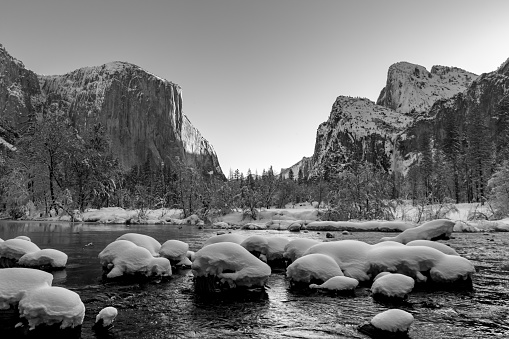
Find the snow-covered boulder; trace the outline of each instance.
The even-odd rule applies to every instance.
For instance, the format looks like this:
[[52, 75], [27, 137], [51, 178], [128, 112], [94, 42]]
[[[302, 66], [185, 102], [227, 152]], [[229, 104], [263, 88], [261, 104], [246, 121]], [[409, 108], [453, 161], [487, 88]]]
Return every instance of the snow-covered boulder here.
[[192, 263], [188, 256], [188, 252], [189, 246], [187, 243], [177, 240], [168, 240], [162, 245], [159, 253], [163, 257], [168, 259], [173, 265], [181, 267], [188, 266], [190, 267]]
[[399, 221], [373, 221], [363, 222], [341, 221], [312, 221], [306, 225], [306, 230], [321, 231], [391, 231], [395, 231], [399, 232], [404, 231], [413, 227], [413, 225], [405, 222]]
[[399, 242], [405, 244], [411, 241], [416, 240], [425, 240], [448, 239], [453, 231], [455, 223], [453, 221], [446, 219], [439, 219], [430, 221], [423, 224], [414, 228], [407, 229], [395, 237], [385, 237], [380, 240], [385, 241], [392, 241]]
[[286, 274], [292, 283], [300, 283], [325, 282], [331, 278], [337, 276], [343, 276], [343, 273], [336, 261], [329, 256], [324, 254], [315, 253], [306, 255], [295, 260], [292, 264], [287, 267]]
[[20, 266], [36, 268], [46, 267], [57, 268], [65, 268], [68, 258], [66, 254], [58, 250], [52, 249], [44, 249], [26, 254], [19, 259], [18, 263]]
[[177, 240], [167, 240], [161, 247], [159, 252], [160, 256], [161, 256], [175, 262], [179, 262], [185, 258], [187, 258], [187, 253], [189, 249], [189, 245], [187, 243]]
[[137, 245], [127, 240], [116, 240], [108, 245], [105, 249], [99, 253], [100, 262], [107, 274], [107, 278], [114, 278], [119, 277], [125, 274], [129, 275], [140, 274], [148, 277], [155, 276], [162, 277], [171, 276], [172, 272], [169, 260], [165, 258], [155, 257], [145, 248]]
[[415, 282], [413, 278], [400, 274], [387, 274], [380, 277], [377, 276], [377, 279], [373, 283], [371, 287], [371, 291], [374, 296], [380, 295], [386, 297], [395, 298], [399, 298], [403, 299], [411, 292], [414, 287]]
[[470, 233], [475, 233], [483, 231], [483, 230], [473, 225], [471, 225], [463, 221], [457, 221], [454, 226], [453, 231], [454, 232], [463, 233], [461, 232]]
[[227, 229], [231, 227], [230, 226], [227, 222], [216, 222], [212, 224], [213, 228]]
[[458, 256], [459, 254], [452, 248], [444, 244], [435, 241], [425, 240], [416, 240], [409, 242], [405, 245], [410, 246], [426, 246], [434, 248], [440, 251], [445, 254]]
[[26, 236], [20, 235], [22, 236], [18, 236], [13, 239], [20, 239], [28, 241], [32, 241], [31, 240], [28, 236]]
[[468, 260], [462, 257], [454, 255], [447, 255], [433, 248], [425, 246], [381, 246], [374, 248], [368, 252], [367, 259], [369, 266], [369, 272], [372, 276], [385, 271], [393, 273], [400, 273], [412, 277], [418, 282], [427, 282], [427, 277], [421, 272], [428, 272], [432, 281], [438, 283], [446, 283], [470, 279], [475, 270], [474, 265]]
[[290, 241], [289, 243], [285, 245], [283, 256], [285, 258], [292, 262], [299, 258], [312, 246], [321, 242], [313, 239], [303, 238], [297, 238]]
[[272, 271], [269, 266], [254, 256], [243, 247], [238, 244], [231, 242], [221, 242], [208, 245], [196, 252], [195, 259], [192, 264], [192, 272], [195, 278], [208, 278], [217, 279], [219, 283], [227, 284], [229, 288], [240, 287], [261, 287], [265, 285]]
[[284, 254], [286, 245], [290, 242], [290, 239], [289, 239], [285, 237], [268, 237], [267, 239], [268, 243], [267, 258], [268, 261], [282, 260], [284, 258]]
[[267, 227], [266, 223], [247, 223], [243, 225], [242, 225], [241, 229], [246, 230], [266, 230], [267, 228]]
[[41, 250], [38, 246], [30, 241], [22, 239], [9, 239], [3, 242], [0, 242], [0, 257], [4, 258], [17, 260], [27, 253], [35, 252]]
[[53, 279], [53, 275], [49, 273], [39, 270], [27, 268], [6, 268], [4, 269], [0, 269], [0, 310], [8, 309], [12, 305], [18, 303], [27, 292], [33, 289], [37, 289], [51, 286]]
[[268, 240], [267, 238], [261, 235], [254, 235], [246, 238], [246, 239], [239, 244], [254, 255], [258, 257], [262, 254], [266, 256], [268, 249], [269, 245]]
[[136, 211], [129, 211], [119, 207], [105, 207], [107, 208], [95, 209], [91, 209], [86, 211], [82, 214], [82, 218], [83, 222], [88, 222], [111, 223], [123, 223], [136, 217], [138, 212]]
[[318, 289], [338, 292], [345, 291], [352, 291], [358, 286], [359, 282], [355, 279], [349, 277], [343, 276], [336, 276], [329, 279], [321, 285], [313, 284], [309, 286], [311, 289]]
[[60, 324], [60, 329], [82, 325], [85, 313], [85, 307], [77, 293], [61, 287], [48, 287], [29, 290], [19, 302], [19, 309], [20, 317], [26, 318], [31, 330], [41, 324], [51, 325], [56, 324]]
[[373, 246], [364, 242], [355, 240], [341, 240], [339, 241], [325, 242], [314, 245], [307, 250], [302, 258], [311, 254], [321, 254], [326, 255], [333, 259], [341, 269], [346, 276], [353, 278], [359, 281], [365, 281], [370, 280], [370, 276], [367, 273], [369, 266], [367, 262], [367, 255]]
[[246, 238], [245, 236], [235, 233], [226, 233], [228, 234], [224, 234], [213, 236], [207, 240], [206, 241], [203, 246], [204, 247], [209, 245], [212, 244], [223, 242], [229, 242], [239, 244], [241, 244]]
[[405, 311], [398, 309], [391, 309], [378, 314], [371, 319], [371, 324], [376, 328], [380, 330], [394, 333], [397, 332], [401, 332], [405, 333], [408, 332], [415, 318], [409, 313]]
[[157, 240], [150, 236], [136, 233], [127, 233], [117, 238], [117, 240], [126, 240], [130, 241], [139, 246], [145, 248], [154, 256], [159, 256], [159, 252], [162, 245]]
[[95, 324], [96, 324], [103, 327], [107, 327], [111, 325], [114, 321], [118, 314], [117, 308], [109, 306], [104, 308], [98, 313], [96, 317]]

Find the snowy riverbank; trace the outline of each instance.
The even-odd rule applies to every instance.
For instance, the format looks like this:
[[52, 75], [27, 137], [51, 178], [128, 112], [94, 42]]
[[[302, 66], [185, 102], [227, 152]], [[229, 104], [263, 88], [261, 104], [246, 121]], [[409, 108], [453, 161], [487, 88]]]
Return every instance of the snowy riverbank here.
[[[210, 218], [207, 223], [196, 215], [184, 217], [182, 211], [177, 209], [131, 210], [115, 207], [88, 210], [82, 213], [75, 213], [75, 222], [91, 222], [105, 224], [159, 224], [194, 225], [210, 228], [224, 229], [279, 230], [287, 230], [298, 231], [302, 230], [317, 231], [392, 231], [401, 232], [430, 220], [435, 216], [449, 219], [455, 222], [454, 232], [476, 232], [509, 231], [509, 218], [500, 220], [485, 220], [472, 218], [476, 216], [488, 214], [487, 208], [478, 204], [457, 204], [447, 213], [439, 214], [439, 207], [430, 206], [425, 213], [417, 207], [410, 204], [400, 205], [394, 212], [395, 219], [390, 221], [379, 220], [361, 221], [331, 221], [324, 218], [325, 209], [317, 209], [307, 203], [295, 205], [289, 205], [282, 209], [259, 209], [256, 220], [245, 219], [241, 211], [234, 211], [226, 215]], [[56, 221], [72, 221], [70, 215], [28, 219], [33, 220]]]

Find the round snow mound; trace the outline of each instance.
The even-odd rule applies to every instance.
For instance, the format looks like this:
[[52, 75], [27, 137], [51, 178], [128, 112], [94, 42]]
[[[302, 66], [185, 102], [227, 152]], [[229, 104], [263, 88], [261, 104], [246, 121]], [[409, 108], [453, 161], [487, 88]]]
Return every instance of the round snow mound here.
[[102, 327], [106, 327], [112, 324], [118, 314], [118, 312], [116, 308], [109, 306], [111, 307], [106, 307], [101, 310], [96, 317], [95, 323], [97, 323], [102, 320]]
[[130, 241], [139, 246], [145, 248], [150, 252], [152, 256], [159, 256], [159, 252], [161, 247], [161, 245], [157, 240], [150, 236], [136, 233], [126, 233], [115, 240], [125, 240]]
[[379, 294], [388, 297], [404, 298], [407, 294], [411, 292], [414, 287], [415, 282], [413, 278], [406, 276], [402, 274], [387, 274], [380, 277], [374, 281], [371, 288], [371, 292], [376, 295]]
[[349, 277], [343, 276], [336, 276], [329, 279], [324, 283], [320, 285], [315, 284], [311, 284], [309, 287], [312, 289], [323, 289], [331, 291], [349, 291], [353, 290], [358, 286], [359, 282], [355, 279]]
[[41, 249], [35, 244], [29, 241], [21, 239], [10, 239], [0, 243], [0, 257], [8, 258], [17, 260], [27, 253], [35, 252]]
[[414, 320], [414, 317], [409, 313], [405, 311], [398, 309], [391, 309], [374, 316], [371, 320], [371, 324], [376, 328], [380, 330], [391, 332], [408, 332], [408, 331]]
[[327, 255], [315, 253], [316, 254], [309, 254], [299, 258], [289, 265], [286, 272], [288, 278], [294, 282], [300, 282], [309, 283], [315, 280], [324, 282], [335, 276], [343, 276], [343, 273], [336, 261]]
[[22, 266], [31, 267], [35, 267], [33, 268], [44, 266], [50, 266], [54, 268], [65, 268], [68, 258], [66, 254], [60, 251], [53, 249], [44, 249], [26, 254], [19, 259], [18, 264]]
[[170, 260], [179, 261], [186, 257], [186, 255], [189, 249], [189, 245], [187, 243], [177, 240], [167, 240], [161, 247], [159, 252], [160, 256], [164, 257]]
[[229, 284], [230, 288], [238, 286], [251, 287], [261, 287], [265, 285], [272, 271], [269, 266], [254, 256], [242, 246], [238, 244], [229, 242], [220, 242], [208, 245], [196, 252], [195, 259], [192, 264], [192, 272], [195, 277], [205, 277], [209, 276], [216, 277], [222, 281]]
[[44, 288], [35, 289], [28, 291], [20, 301], [19, 306], [20, 317], [27, 318], [31, 330], [41, 324], [51, 325], [61, 323], [60, 328], [74, 327], [82, 324], [85, 313], [85, 307], [77, 293], [61, 287], [42, 287]]
[[0, 270], [0, 310], [9, 309], [10, 305], [19, 302], [21, 298], [25, 295], [25, 293], [33, 289], [37, 289], [51, 286], [53, 279], [53, 275], [49, 273], [39, 270], [27, 268], [5, 268]]

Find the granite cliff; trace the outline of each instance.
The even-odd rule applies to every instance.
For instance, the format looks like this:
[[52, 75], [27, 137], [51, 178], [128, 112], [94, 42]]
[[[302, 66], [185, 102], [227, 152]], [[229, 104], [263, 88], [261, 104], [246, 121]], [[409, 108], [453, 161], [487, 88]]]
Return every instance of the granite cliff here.
[[472, 82], [478, 76], [474, 74], [455, 67], [433, 66], [430, 73], [424, 67], [406, 62], [398, 62], [389, 67], [387, 78], [386, 85], [382, 90], [376, 104], [390, 108], [399, 113], [409, 113], [413, 114], [427, 112], [437, 100], [450, 98], [459, 93], [463, 92]]
[[65, 112], [79, 132], [94, 124], [99, 122], [104, 126], [111, 141], [111, 151], [125, 169], [148, 161], [155, 165], [163, 163], [170, 165], [179, 160], [203, 173], [212, 173], [224, 178], [215, 152], [212, 146], [191, 123], [182, 111], [182, 89], [176, 84], [156, 76], [135, 65], [124, 62], [113, 62], [98, 66], [81, 68], [63, 75], [47, 76], [37, 75], [24, 68], [23, 64], [8, 55], [4, 48], [0, 48], [0, 69], [10, 76], [3, 76], [0, 83], [0, 96], [1, 118], [8, 123], [3, 124], [16, 133], [21, 133], [38, 111], [53, 106]]
[[[477, 151], [473, 134], [482, 134], [481, 143], [489, 145], [496, 153], [494, 158], [486, 159], [491, 165], [509, 157], [505, 146], [509, 140], [509, 60], [501, 65], [496, 71], [479, 76], [455, 67], [433, 66], [430, 73], [424, 67], [404, 62], [396, 63], [389, 68], [386, 85], [381, 92], [376, 104], [367, 99], [339, 96], [332, 107], [328, 120], [318, 127], [314, 153], [312, 157], [311, 174], [317, 174], [317, 171], [333, 167], [342, 167], [351, 160], [366, 160], [390, 172], [398, 172], [406, 175], [411, 166], [417, 164], [423, 152], [430, 148], [434, 155], [439, 150], [447, 159], [460, 158]], [[485, 169], [483, 176], [487, 176], [489, 171]], [[462, 175], [469, 177], [466, 169]], [[461, 180], [459, 173], [455, 180]], [[477, 181], [487, 181], [485, 177]]]

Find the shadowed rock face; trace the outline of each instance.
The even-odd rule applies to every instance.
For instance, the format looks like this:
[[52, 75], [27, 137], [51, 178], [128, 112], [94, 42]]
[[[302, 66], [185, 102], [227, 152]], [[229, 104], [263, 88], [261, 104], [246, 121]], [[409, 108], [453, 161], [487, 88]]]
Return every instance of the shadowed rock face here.
[[10, 149], [19, 132], [23, 132], [33, 118], [35, 110], [39, 107], [42, 99], [38, 79], [36, 74], [26, 69], [22, 62], [10, 56], [0, 43], [0, 143]]
[[[35, 109], [34, 103], [47, 107], [54, 106], [67, 113], [75, 127], [81, 131], [98, 122], [103, 124], [111, 141], [111, 150], [114, 155], [125, 169], [148, 161], [155, 165], [163, 163], [170, 166], [178, 159], [203, 173], [212, 173], [224, 177], [213, 147], [202, 136], [182, 112], [182, 91], [180, 86], [149, 73], [137, 66], [123, 62], [114, 62], [94, 67], [85, 67], [63, 75], [51, 76], [38, 76], [24, 68], [23, 64], [9, 56], [6, 51], [0, 47], [0, 70], [7, 69], [9, 76], [0, 87], [0, 109], [4, 109], [1, 116], [15, 121], [14, 125], [18, 130], [27, 122], [28, 118], [13, 119], [12, 116], [29, 117], [34, 115]], [[19, 95], [9, 95], [7, 104], [4, 103], [6, 94], [14, 91], [13, 87]]]

